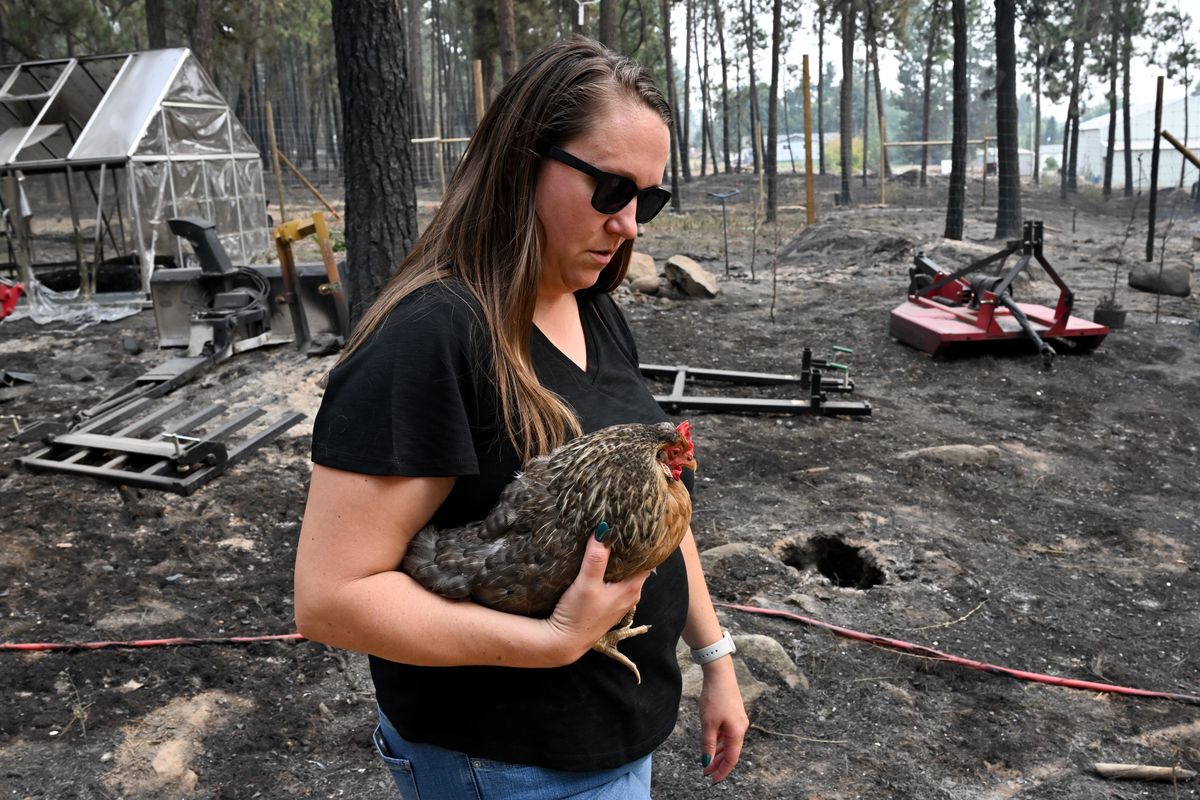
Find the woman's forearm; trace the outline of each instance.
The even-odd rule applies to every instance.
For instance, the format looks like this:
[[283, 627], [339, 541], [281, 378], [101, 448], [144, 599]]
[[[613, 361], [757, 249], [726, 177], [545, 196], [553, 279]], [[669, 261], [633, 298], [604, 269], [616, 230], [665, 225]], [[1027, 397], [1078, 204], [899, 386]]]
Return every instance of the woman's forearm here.
[[686, 565], [689, 596], [689, 604], [687, 616], [682, 635], [684, 640], [690, 648], [695, 649], [709, 645], [719, 640], [722, 635], [721, 626], [715, 612], [703, 573], [697, 545], [692, 531], [689, 529], [680, 546]]
[[454, 479], [378, 477], [318, 467], [314, 467], [295, 565], [295, 615], [299, 631], [310, 639], [408, 664], [427, 666], [491, 665], [517, 667], [553, 667], [575, 662], [637, 601], [645, 573], [612, 584], [603, 580], [608, 558], [607, 547], [589, 538], [580, 572], [548, 619], [537, 619], [495, 611], [469, 601], [455, 601], [433, 594], [398, 569], [409, 543], [449, 493]]
[[398, 662], [422, 666], [490, 665], [514, 667], [553, 667], [569, 662], [571, 654], [558, 645], [546, 621], [495, 611], [468, 601], [452, 601], [429, 592], [405, 574], [392, 571], [345, 582], [297, 604], [296, 617], [299, 630], [305, 637], [338, 647], [367, 653]]

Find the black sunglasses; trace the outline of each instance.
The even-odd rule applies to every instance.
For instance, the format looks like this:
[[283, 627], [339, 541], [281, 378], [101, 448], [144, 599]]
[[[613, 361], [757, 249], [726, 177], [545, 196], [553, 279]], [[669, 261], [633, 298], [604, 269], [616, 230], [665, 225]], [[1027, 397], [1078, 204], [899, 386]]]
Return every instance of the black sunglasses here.
[[596, 180], [596, 186], [590, 201], [594, 209], [603, 214], [614, 214], [626, 207], [628, 203], [636, 197], [637, 201], [635, 218], [638, 223], [647, 223], [659, 213], [671, 197], [670, 192], [658, 186], [641, 189], [628, 177], [603, 171], [555, 146], [550, 146], [546, 152], [546, 156], [584, 173]]

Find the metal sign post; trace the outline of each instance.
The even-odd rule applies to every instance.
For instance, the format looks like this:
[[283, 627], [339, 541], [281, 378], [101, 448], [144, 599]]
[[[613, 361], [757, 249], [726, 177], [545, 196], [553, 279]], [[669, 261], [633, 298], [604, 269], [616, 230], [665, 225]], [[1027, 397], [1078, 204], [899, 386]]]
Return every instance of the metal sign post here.
[[730, 276], [729, 261], [728, 238], [728, 230], [726, 200], [730, 197], [737, 195], [741, 191], [736, 189], [725, 192], [706, 192], [709, 196], [720, 200], [722, 209], [724, 249], [725, 259], [725, 274], [727, 278]]

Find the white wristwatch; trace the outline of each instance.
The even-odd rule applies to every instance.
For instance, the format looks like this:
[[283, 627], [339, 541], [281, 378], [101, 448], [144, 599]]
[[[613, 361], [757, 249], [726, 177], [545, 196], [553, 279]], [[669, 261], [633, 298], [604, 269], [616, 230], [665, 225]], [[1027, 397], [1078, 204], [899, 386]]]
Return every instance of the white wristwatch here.
[[736, 652], [736, 647], [728, 631], [724, 629], [722, 638], [716, 642], [707, 646], [690, 650], [693, 662], [702, 665], [713, 661], [726, 655], [730, 655]]

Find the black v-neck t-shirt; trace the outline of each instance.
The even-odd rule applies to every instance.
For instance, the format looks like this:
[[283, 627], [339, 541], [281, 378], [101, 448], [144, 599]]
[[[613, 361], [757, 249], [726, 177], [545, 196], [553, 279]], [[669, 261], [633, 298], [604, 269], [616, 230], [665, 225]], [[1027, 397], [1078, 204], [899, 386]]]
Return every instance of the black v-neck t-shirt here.
[[[651, 624], [649, 633], [622, 641], [620, 649], [638, 665], [643, 681], [638, 686], [631, 671], [612, 659], [591, 650], [574, 664], [550, 670], [489, 667], [418, 667], [370, 657], [371, 671], [381, 708], [404, 738], [460, 751], [482, 758], [579, 772], [615, 768], [647, 755], [672, 732], [677, 716], [681, 681], [674, 651], [688, 610], [686, 567], [677, 549], [645, 584], [634, 624]], [[478, 305], [456, 280], [426, 286], [401, 301], [374, 335], [332, 373], [314, 426], [312, 460], [327, 467], [375, 475], [458, 477], [452, 491], [431, 519], [441, 529], [484, 518], [521, 466], [521, 459], [502, 431], [488, 338]], [[565, 400], [575, 411], [585, 432], [620, 423], [667, 420], [640, 375], [634, 338], [620, 310], [606, 293], [577, 294], [587, 349], [587, 370], [582, 370], [535, 328], [531, 344], [533, 366], [540, 382]]]

